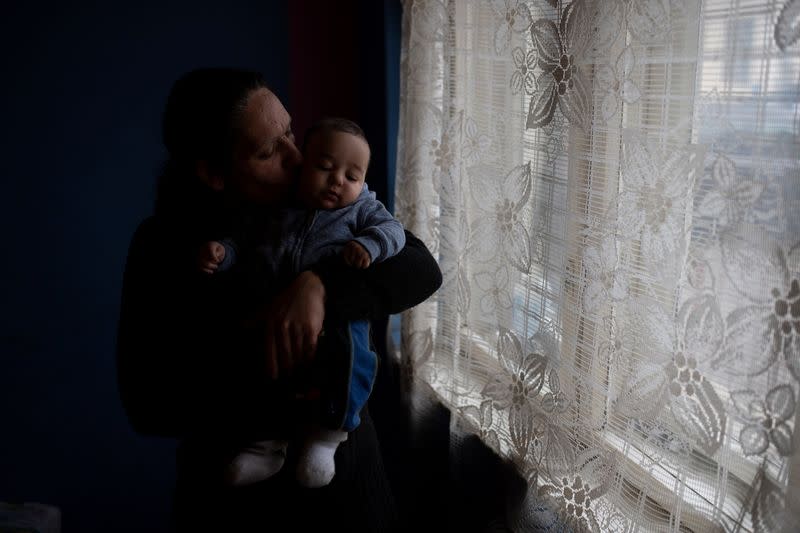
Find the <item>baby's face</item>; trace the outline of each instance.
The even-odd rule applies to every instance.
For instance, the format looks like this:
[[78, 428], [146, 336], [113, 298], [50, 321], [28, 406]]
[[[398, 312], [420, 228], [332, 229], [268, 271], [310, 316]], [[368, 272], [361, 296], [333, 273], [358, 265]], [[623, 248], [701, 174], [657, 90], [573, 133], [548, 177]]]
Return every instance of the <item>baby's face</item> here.
[[323, 209], [337, 209], [352, 204], [358, 197], [362, 190], [370, 157], [370, 149], [365, 140], [352, 134], [338, 131], [320, 131], [313, 136], [308, 143], [304, 154], [299, 186], [300, 199], [308, 208]]

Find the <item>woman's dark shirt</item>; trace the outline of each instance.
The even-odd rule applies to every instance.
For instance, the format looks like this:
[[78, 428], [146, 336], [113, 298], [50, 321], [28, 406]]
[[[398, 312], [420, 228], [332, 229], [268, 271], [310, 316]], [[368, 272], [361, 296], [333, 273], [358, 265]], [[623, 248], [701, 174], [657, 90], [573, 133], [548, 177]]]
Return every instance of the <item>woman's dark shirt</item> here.
[[[201, 274], [195, 265], [199, 240], [186, 234], [185, 225], [169, 223], [165, 217], [153, 216], [141, 223], [131, 242], [124, 276], [117, 346], [118, 377], [123, 406], [135, 430], [141, 434], [180, 438], [200, 437], [253, 438], [253, 421], [260, 421], [259, 436], [269, 437], [270, 431], [279, 431], [289, 415], [281, 404], [282, 391], [276, 382], [267, 381], [262, 329], [242, 327], [245, 316], [237, 311], [240, 293], [232, 276]], [[441, 271], [423, 242], [406, 231], [407, 245], [397, 256], [364, 270], [351, 269], [336, 259], [314, 267], [326, 287], [326, 315], [345, 319], [374, 318], [400, 312], [424, 301], [441, 286]]]

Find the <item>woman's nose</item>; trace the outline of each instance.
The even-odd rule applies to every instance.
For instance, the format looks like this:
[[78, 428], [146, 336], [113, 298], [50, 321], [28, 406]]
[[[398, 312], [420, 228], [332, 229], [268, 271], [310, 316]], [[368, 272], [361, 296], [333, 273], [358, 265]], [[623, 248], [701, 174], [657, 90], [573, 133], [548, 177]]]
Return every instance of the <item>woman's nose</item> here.
[[302, 156], [299, 150], [291, 140], [284, 138], [281, 144], [283, 155], [283, 166], [286, 168], [296, 168], [302, 161]]

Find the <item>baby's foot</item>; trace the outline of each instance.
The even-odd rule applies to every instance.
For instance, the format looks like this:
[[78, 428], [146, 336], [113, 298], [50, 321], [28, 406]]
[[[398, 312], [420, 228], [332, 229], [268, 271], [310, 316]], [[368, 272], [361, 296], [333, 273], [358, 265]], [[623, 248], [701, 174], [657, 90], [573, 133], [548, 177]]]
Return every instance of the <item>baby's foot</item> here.
[[317, 488], [329, 484], [335, 475], [335, 467], [334, 456], [339, 444], [347, 439], [347, 433], [343, 431], [335, 431], [325, 430], [314, 433], [304, 444], [298, 459], [296, 478], [300, 485], [310, 488]]
[[284, 463], [286, 455], [287, 442], [279, 440], [253, 442], [233, 459], [226, 472], [226, 483], [235, 486], [242, 486], [265, 480], [280, 471]]

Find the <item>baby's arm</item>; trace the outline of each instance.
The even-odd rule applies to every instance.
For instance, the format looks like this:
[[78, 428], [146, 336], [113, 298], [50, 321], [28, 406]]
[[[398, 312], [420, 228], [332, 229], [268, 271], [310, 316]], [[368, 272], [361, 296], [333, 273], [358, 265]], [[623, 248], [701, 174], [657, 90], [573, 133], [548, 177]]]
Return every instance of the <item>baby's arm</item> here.
[[223, 272], [229, 269], [236, 261], [236, 248], [234, 244], [231, 240], [226, 239], [221, 241], [209, 241], [202, 246], [198, 258], [199, 269], [206, 274], [213, 274], [216, 272]]
[[[346, 263], [357, 268], [365, 268], [372, 263], [383, 261], [397, 254], [406, 244], [405, 234], [402, 224], [391, 215], [379, 201], [375, 200], [363, 205], [358, 214], [358, 230], [354, 239], [345, 246], [343, 254]], [[366, 255], [369, 260], [364, 261]]]

